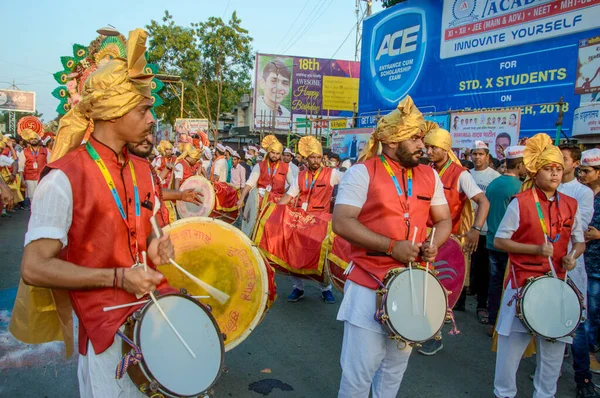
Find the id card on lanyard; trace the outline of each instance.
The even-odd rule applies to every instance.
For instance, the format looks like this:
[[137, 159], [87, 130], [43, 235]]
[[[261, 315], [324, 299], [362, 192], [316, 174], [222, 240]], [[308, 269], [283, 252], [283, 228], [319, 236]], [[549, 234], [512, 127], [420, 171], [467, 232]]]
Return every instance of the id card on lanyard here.
[[[115, 184], [106, 165], [92, 145], [88, 142], [86, 145], [86, 149], [88, 153], [95, 162], [104, 178], [111, 193], [114, 201], [129, 232], [133, 231], [131, 227]], [[138, 188], [134, 168], [130, 159], [128, 163], [134, 188], [135, 212], [136, 217], [135, 230], [135, 248], [134, 257], [136, 262], [139, 263], [139, 252], [138, 235], [141, 228], [141, 204], [140, 204]]]
[[307, 211], [313, 189], [315, 184], [318, 179], [323, 168], [321, 166], [316, 173], [315, 173], [309, 187], [308, 177], [310, 172], [310, 171], [307, 170], [305, 176], [305, 188], [308, 189], [308, 194], [307, 192], [306, 200], [302, 205], [302, 210]]
[[39, 154], [39, 149], [36, 151], [34, 151], [31, 147], [30, 149], [31, 153], [34, 159], [33, 164], [33, 166], [32, 166], [34, 170], [37, 170], [38, 168], [37, 158]]
[[267, 192], [271, 192], [274, 178], [277, 173], [277, 171], [279, 167], [279, 162], [278, 162], [276, 167], [273, 170], [273, 174], [271, 174], [271, 165], [270, 161], [267, 161], [268, 173], [268, 175], [270, 179], [270, 184], [265, 188]]

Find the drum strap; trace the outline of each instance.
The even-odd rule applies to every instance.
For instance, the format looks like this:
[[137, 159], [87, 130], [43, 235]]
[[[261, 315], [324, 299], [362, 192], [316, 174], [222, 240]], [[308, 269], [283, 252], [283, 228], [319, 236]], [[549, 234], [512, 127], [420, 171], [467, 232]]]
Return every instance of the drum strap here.
[[116, 334], [124, 341], [131, 346], [133, 350], [123, 356], [123, 357], [118, 364], [116, 370], [116, 379], [120, 379], [126, 374], [127, 370], [130, 365], [137, 365], [142, 360], [143, 356], [140, 348], [134, 343], [124, 334], [118, 330]]

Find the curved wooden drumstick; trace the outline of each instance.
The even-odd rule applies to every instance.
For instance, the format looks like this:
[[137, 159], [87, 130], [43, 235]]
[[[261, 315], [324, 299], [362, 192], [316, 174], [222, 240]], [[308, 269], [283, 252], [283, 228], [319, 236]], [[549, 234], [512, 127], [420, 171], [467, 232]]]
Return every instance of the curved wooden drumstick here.
[[[218, 289], [201, 280], [186, 270], [178, 264], [171, 258], [169, 258], [169, 263], [173, 265], [203, 289], [210, 295], [216, 299], [220, 304], [225, 304], [229, 300], [230, 296]], [[156, 217], [151, 217], [150, 220], [156, 236], [158, 237], [162, 236], [161, 230], [156, 221]]]

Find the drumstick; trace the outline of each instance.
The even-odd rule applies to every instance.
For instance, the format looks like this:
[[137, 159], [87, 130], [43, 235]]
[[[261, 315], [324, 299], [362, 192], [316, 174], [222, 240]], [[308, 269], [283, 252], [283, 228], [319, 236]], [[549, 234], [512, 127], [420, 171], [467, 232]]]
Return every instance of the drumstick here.
[[[181, 342], [188, 351], [193, 358], [196, 359], [196, 356], [189, 346], [174, 326], [169, 319], [156, 298], [153, 291], [148, 292], [153, 302], [164, 319]], [[142, 252], [144, 270], [147, 272], [148, 271], [147, 264], [147, 255], [145, 251]]]
[[[225, 304], [229, 300], [230, 296], [216, 288], [201, 280], [190, 273], [178, 264], [171, 258], [169, 258], [169, 262], [173, 265], [179, 270], [187, 276], [199, 286], [205, 290], [221, 304]], [[156, 236], [159, 237], [162, 235], [161, 230], [156, 221], [155, 217], [151, 217], [150, 220]]]
[[[427, 292], [428, 285], [428, 281], [429, 261], [427, 261], [426, 264], [426, 271], [424, 281], [424, 287], [423, 308], [423, 317], [427, 316], [426, 315]], [[430, 240], [430, 247], [433, 243], [436, 229], [437, 228], [433, 227]]]
[[[548, 256], [549, 264], [551, 268], [552, 273], [555, 278], [558, 278], [558, 276], [555, 270], [552, 260], [551, 256]], [[548, 243], [548, 240], [546, 235], [544, 233], [545, 243]]]
[[[138, 305], [147, 303], [152, 300], [143, 300], [141, 301], [140, 301], [129, 303], [114, 306], [104, 307], [102, 311], [106, 312], [118, 309], [125, 308]], [[209, 296], [191, 296], [192, 298], [197, 299], [207, 299], [211, 297]]]
[[[409, 282], [410, 286], [411, 296], [413, 307], [413, 316], [416, 316], [417, 312], [416, 297], [414, 289], [413, 277], [412, 272], [412, 262], [409, 261]], [[412, 244], [414, 247], [416, 238], [417, 235], [418, 227], [414, 226], [414, 232], [412, 240]]]

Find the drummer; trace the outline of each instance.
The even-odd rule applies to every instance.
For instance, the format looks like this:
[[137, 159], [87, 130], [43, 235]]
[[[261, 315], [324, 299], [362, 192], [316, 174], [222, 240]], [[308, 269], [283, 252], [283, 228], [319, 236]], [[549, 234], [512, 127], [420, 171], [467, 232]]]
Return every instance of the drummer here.
[[[309, 169], [299, 173], [298, 177], [288, 191], [279, 202], [279, 204], [287, 205], [291, 202], [295, 208], [301, 208], [305, 211], [313, 213], [329, 213], [330, 205], [334, 187], [339, 183], [342, 177], [342, 173], [335, 169], [321, 166], [323, 151], [322, 146], [318, 139], [312, 136], [306, 136], [301, 138], [298, 144], [298, 149], [300, 154], [307, 159]], [[295, 302], [304, 296], [304, 284], [302, 279], [292, 275], [293, 285], [294, 289], [288, 297], [288, 301]], [[329, 304], [335, 303], [335, 299], [331, 291], [331, 285], [323, 283], [321, 286], [321, 294], [324, 301]]]
[[[21, 270], [23, 281], [31, 286], [68, 290], [70, 301], [79, 321], [79, 359], [78, 368], [79, 392], [81, 397], [143, 397], [126, 374], [121, 380], [115, 379], [115, 369], [122, 357], [122, 340], [115, 335], [128, 316], [141, 307], [135, 306], [107, 312], [102, 307], [135, 302], [136, 296], [167, 286], [163, 275], [156, 271], [154, 264], [162, 264], [175, 254], [167, 234], [159, 239], [150, 238], [152, 210], [141, 206], [134, 192], [139, 192], [140, 199], [153, 192], [152, 179], [147, 161], [129, 155], [125, 142], [137, 142], [144, 138], [155, 123], [152, 113], [151, 74], [146, 74], [144, 51], [147, 33], [138, 28], [129, 34], [127, 53], [140, 56], [127, 59], [116, 58], [99, 67], [85, 82], [81, 100], [61, 119], [53, 154], [53, 161], [43, 170], [26, 236]], [[29, 325], [29, 333], [46, 336], [56, 336], [46, 321], [44, 325]], [[142, 250], [148, 252], [151, 269], [131, 268], [140, 258]], [[68, 319], [63, 319], [70, 327], [70, 309], [64, 307], [62, 301], [55, 301], [62, 315], [68, 314]], [[87, 145], [79, 146], [93, 119], [94, 129]], [[18, 338], [23, 332], [23, 324], [13, 324], [10, 331]], [[19, 314], [20, 308], [14, 307], [13, 319], [27, 320], [27, 315]], [[69, 328], [63, 328], [63, 336], [69, 336]], [[117, 189], [111, 194], [110, 185]], [[136, 208], [142, 210], [136, 215]]]
[[203, 173], [199, 165], [200, 165], [199, 161], [201, 156], [201, 151], [190, 144], [185, 144], [182, 153], [178, 158], [174, 172], [174, 189], [179, 191], [181, 184], [191, 177]]
[[177, 157], [173, 153], [173, 146], [170, 141], [165, 140], [161, 140], [157, 148], [160, 155], [154, 160], [153, 164], [161, 181], [162, 187], [165, 188], [169, 188], [172, 182], [172, 178], [173, 170], [177, 161]]
[[[559, 193], [557, 189], [561, 182], [564, 166], [563, 155], [559, 148], [553, 145], [550, 137], [543, 133], [527, 139], [523, 159], [530, 177], [522, 186], [522, 192], [516, 195], [510, 203], [495, 235], [494, 247], [509, 253], [509, 272], [496, 326], [498, 337], [494, 389], [495, 397], [510, 398], [517, 396], [516, 374], [521, 358], [532, 338], [529, 332], [517, 317], [515, 299], [519, 289], [525, 285], [528, 278], [541, 276], [550, 272], [552, 264], [558, 277], [564, 280], [565, 272], [575, 268], [577, 259], [583, 252], [585, 247], [577, 201], [569, 196]], [[570, 336], [551, 343], [539, 335], [536, 339], [537, 347], [537, 366], [534, 379], [535, 397], [555, 397], [566, 343], [573, 342]], [[573, 242], [573, 252], [567, 253], [569, 242]], [[541, 207], [543, 217], [538, 216]]]
[[[424, 118], [408, 95], [399, 105], [397, 109], [380, 119], [374, 132], [356, 164], [346, 172], [339, 186], [339, 191], [333, 215], [333, 231], [351, 243], [350, 258], [352, 262], [337, 320], [344, 321], [344, 333], [341, 357], [342, 375], [338, 397], [368, 397], [371, 389], [374, 397], [396, 397], [412, 350], [409, 345], [400, 350], [396, 341], [389, 339], [387, 330], [374, 320], [377, 296], [375, 291], [390, 269], [401, 267], [414, 260], [434, 261], [439, 247], [448, 239], [452, 228], [452, 221], [441, 181], [433, 168], [418, 164], [425, 148], [423, 142]], [[433, 244], [427, 241], [427, 220], [432, 219], [436, 232]], [[416, 245], [411, 243], [417, 226]], [[380, 143], [383, 151], [378, 156]]]
[[228, 161], [225, 156], [229, 147], [226, 147], [219, 142], [216, 147], [215, 153], [215, 157], [212, 162], [210, 169], [210, 174], [209, 174], [211, 182], [227, 182], [228, 166]]
[[281, 160], [283, 146], [274, 135], [268, 135], [263, 140], [261, 144], [267, 155], [265, 159], [254, 166], [239, 199], [237, 204], [238, 208], [242, 208], [246, 197], [252, 188], [257, 188], [258, 192], [261, 197], [268, 195], [268, 201], [277, 203], [285, 193], [287, 187], [291, 186], [294, 181], [293, 173], [289, 165]]
[[[448, 131], [439, 127], [437, 123], [425, 121], [425, 134], [424, 141], [427, 152], [427, 157], [438, 174], [444, 187], [444, 191], [452, 219], [452, 233], [460, 237], [465, 236], [463, 251], [470, 255], [477, 247], [479, 240], [479, 235], [482, 227], [485, 222], [489, 209], [489, 202], [467, 169], [462, 166], [452, 149], [452, 137]], [[440, 332], [437, 339], [433, 339], [423, 344], [418, 352], [424, 355], [430, 356], [434, 355], [443, 348], [443, 345]], [[470, 200], [477, 204], [477, 209], [474, 219]], [[462, 307], [456, 309], [464, 311], [464, 301]]]

